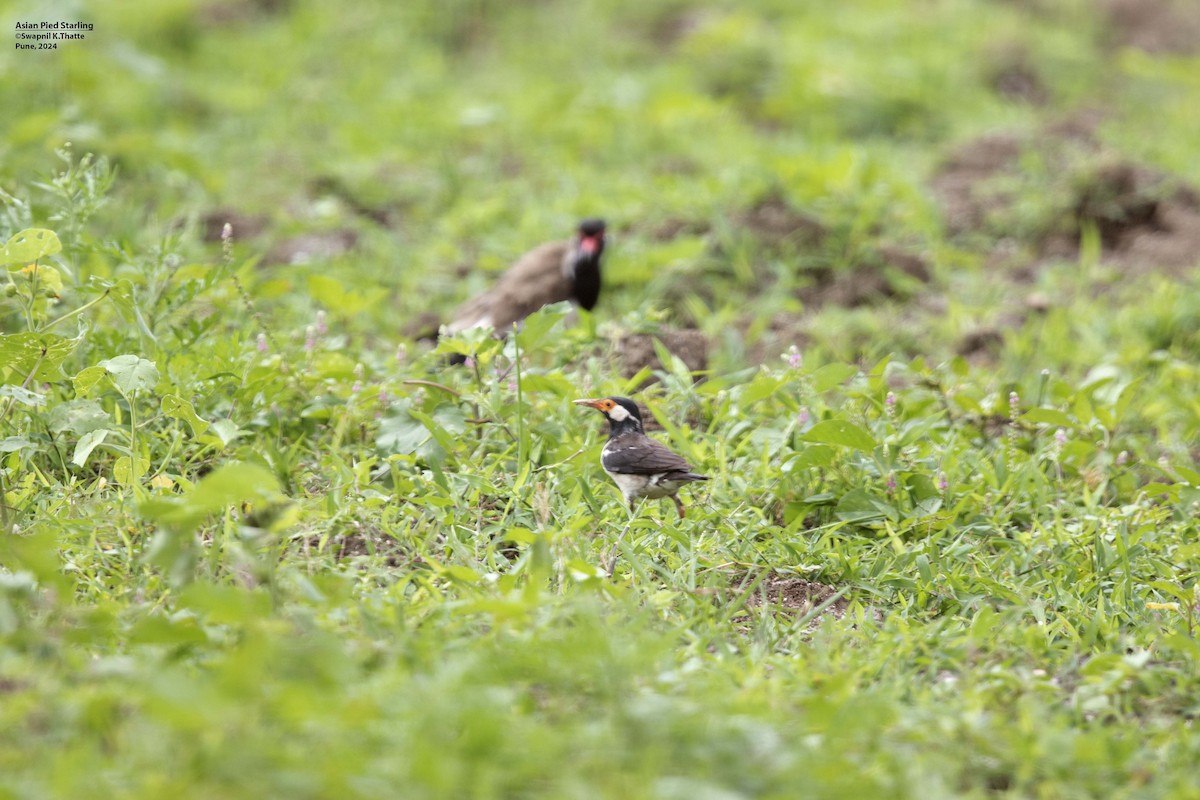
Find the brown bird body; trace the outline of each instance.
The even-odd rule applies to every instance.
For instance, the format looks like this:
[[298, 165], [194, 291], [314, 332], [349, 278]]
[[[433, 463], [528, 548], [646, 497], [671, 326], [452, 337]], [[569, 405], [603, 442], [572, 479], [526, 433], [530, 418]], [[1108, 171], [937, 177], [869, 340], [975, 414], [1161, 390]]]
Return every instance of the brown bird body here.
[[594, 408], [604, 413], [610, 423], [610, 435], [601, 452], [601, 465], [614, 481], [633, 511], [636, 507], [636, 502], [643, 497], [653, 499], [668, 497], [673, 501], [681, 518], [685, 518], [685, 508], [676, 494], [685, 483], [710, 480], [707, 476], [695, 472], [686, 460], [661, 443], [644, 434], [641, 416], [636, 404], [628, 398], [612, 397], [600, 399], [587, 399], [575, 400], [575, 404]]
[[581, 223], [578, 233], [570, 240], [543, 244], [524, 254], [505, 272], [489, 290], [471, 299], [456, 309], [446, 327], [447, 332], [454, 333], [478, 326], [489, 326], [500, 332], [507, 332], [512, 326], [546, 305], [569, 300], [588, 310], [596, 305], [600, 288], [600, 262], [604, 247], [604, 223], [600, 220], [586, 220]]

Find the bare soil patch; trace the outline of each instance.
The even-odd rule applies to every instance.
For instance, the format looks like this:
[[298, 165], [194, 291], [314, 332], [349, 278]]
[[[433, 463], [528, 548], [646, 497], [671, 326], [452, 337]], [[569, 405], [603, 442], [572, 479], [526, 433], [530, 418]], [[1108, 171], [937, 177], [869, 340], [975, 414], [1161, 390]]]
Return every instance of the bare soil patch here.
[[336, 258], [353, 249], [358, 244], [358, 234], [352, 229], [337, 229], [329, 231], [305, 233], [279, 241], [268, 252], [264, 260], [265, 264], [286, 264], [295, 265]]
[[1133, 47], [1155, 55], [1171, 54], [1178, 55], [1189, 55], [1200, 52], [1200, 4], [1192, 0], [1108, 0], [1103, 9], [1108, 19], [1108, 36], [1110, 44], [1116, 46]]
[[[624, 335], [618, 342], [616, 348], [622, 375], [626, 378], [631, 378], [645, 368], [655, 371], [666, 369], [659, 358], [654, 345], [656, 339], [672, 355], [681, 360], [691, 373], [702, 372], [708, 367], [708, 339], [702, 332], [694, 329], [664, 329], [652, 334], [637, 333]], [[647, 378], [646, 384], [652, 383], [657, 379]]]
[[[1034, 254], [1032, 263], [1010, 265], [1016, 278], [1031, 278], [1046, 261], [1077, 259], [1083, 232], [1093, 226], [1101, 239], [1103, 260], [1119, 266], [1131, 277], [1149, 270], [1175, 272], [1195, 267], [1200, 253], [1200, 194], [1164, 173], [1126, 160], [1099, 141], [1095, 132], [1102, 115], [1085, 111], [1031, 135], [1008, 133], [987, 135], [962, 145], [948, 157], [931, 184], [942, 205], [950, 232], [963, 236], [981, 233], [996, 240], [1025, 232]], [[1043, 218], [1025, 231], [1012, 229], [1020, 222], [1016, 206], [1021, 198], [1039, 194], [1050, 199]], [[1032, 174], [1021, 165], [1027, 158], [1041, 165], [1037, 174]]]
[[[823, 606], [822, 610], [808, 623], [808, 630], [816, 630], [826, 618], [843, 620], [851, 603], [843, 591], [836, 587], [785, 574], [772, 574], [762, 582], [747, 600], [746, 605], [748, 609], [770, 608], [787, 617], [798, 619]], [[870, 613], [875, 621], [882, 621], [882, 614], [876, 609]]]

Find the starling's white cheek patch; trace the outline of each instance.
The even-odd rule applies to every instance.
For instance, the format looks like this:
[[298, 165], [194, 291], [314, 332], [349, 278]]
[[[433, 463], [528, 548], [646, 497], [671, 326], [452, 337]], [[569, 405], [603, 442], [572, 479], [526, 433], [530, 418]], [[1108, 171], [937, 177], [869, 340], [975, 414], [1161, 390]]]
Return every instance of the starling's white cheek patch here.
[[631, 414], [622, 406], [617, 404], [607, 411], [608, 416], [613, 420], [619, 422], [623, 421], [629, 418]]

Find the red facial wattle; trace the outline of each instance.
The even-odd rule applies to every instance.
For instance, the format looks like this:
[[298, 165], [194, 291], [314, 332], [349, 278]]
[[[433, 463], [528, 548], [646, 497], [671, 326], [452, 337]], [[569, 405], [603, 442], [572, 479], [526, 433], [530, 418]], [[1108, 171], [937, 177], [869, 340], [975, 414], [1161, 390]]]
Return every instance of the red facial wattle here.
[[580, 238], [579, 249], [584, 253], [588, 255], [594, 255], [600, 250], [601, 244], [601, 238], [598, 236], [584, 236]]

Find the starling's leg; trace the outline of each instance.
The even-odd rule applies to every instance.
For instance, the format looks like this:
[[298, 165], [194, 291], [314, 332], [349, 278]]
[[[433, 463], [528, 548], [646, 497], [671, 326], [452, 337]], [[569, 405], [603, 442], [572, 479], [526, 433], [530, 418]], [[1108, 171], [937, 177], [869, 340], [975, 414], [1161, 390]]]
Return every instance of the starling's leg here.
[[674, 502], [677, 508], [679, 515], [681, 519], [686, 518], [685, 509], [682, 503], [679, 499], [677, 495], [671, 495], [671, 498]]

